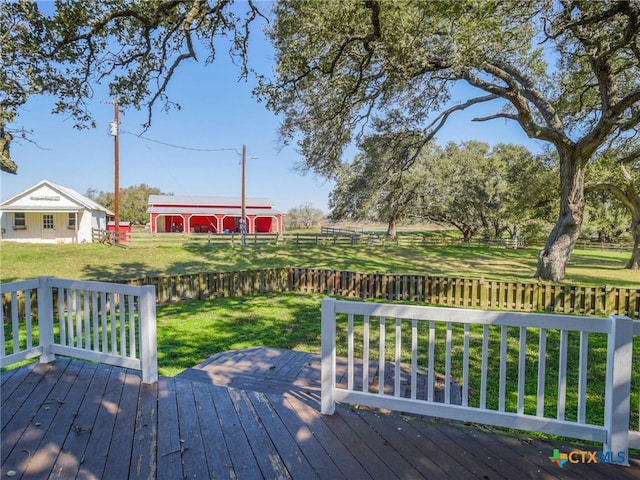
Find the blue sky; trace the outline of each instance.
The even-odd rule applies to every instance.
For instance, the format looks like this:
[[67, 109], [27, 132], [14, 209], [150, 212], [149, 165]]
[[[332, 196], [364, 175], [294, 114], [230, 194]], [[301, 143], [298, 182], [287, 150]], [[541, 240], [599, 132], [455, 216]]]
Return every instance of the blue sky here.
[[[247, 162], [246, 193], [247, 197], [266, 197], [272, 199], [276, 209], [285, 212], [307, 201], [328, 213], [327, 203], [332, 184], [312, 173], [303, 176], [292, 167], [301, 159], [294, 146], [279, 148], [277, 131], [280, 120], [250, 95], [254, 82], [237, 81], [239, 70], [222, 50], [212, 65], [193, 62], [180, 67], [168, 89], [169, 98], [182, 106], [182, 110], [154, 111], [152, 127], [143, 133], [144, 137], [178, 146], [202, 149], [236, 149], [239, 153], [245, 143], [249, 158]], [[105, 87], [97, 87], [90, 107], [98, 128], [86, 130], [76, 130], [71, 119], [50, 113], [54, 99], [34, 96], [26, 104], [14, 126], [33, 130], [34, 143], [16, 141], [11, 148], [12, 157], [19, 165], [17, 176], [4, 173], [0, 175], [1, 197], [3, 201], [44, 179], [72, 188], [83, 194], [90, 188], [113, 192], [114, 142], [108, 132], [113, 116], [113, 106], [105, 103], [111, 100]], [[171, 147], [124, 132], [140, 133], [147, 113], [128, 110], [120, 114], [120, 188], [144, 183], [167, 193], [196, 195], [239, 196], [241, 187], [240, 155], [234, 151], [203, 152]], [[473, 117], [496, 112], [495, 103], [493, 108], [484, 106], [455, 114], [437, 137], [438, 142], [479, 140], [492, 144], [503, 142], [523, 144], [534, 150], [538, 149], [515, 123], [501, 120], [479, 123], [470, 121]], [[262, 36], [255, 34], [250, 65], [262, 72], [272, 69], [270, 47]]]

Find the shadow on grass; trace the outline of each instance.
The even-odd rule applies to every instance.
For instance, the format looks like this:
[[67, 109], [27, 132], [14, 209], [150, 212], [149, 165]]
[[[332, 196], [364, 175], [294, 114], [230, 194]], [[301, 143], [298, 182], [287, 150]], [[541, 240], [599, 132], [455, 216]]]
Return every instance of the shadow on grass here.
[[85, 265], [82, 269], [83, 278], [88, 278], [99, 281], [116, 281], [126, 279], [138, 278], [148, 276], [154, 277], [165, 273], [159, 269], [149, 269], [148, 264], [141, 262], [124, 262], [107, 266], [101, 265]]

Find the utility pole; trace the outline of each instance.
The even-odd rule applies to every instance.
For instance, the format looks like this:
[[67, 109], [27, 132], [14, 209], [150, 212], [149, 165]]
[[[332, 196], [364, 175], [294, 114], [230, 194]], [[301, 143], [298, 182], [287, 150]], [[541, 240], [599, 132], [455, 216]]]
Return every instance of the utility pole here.
[[120, 243], [119, 208], [119, 110], [118, 99], [114, 98], [113, 102], [114, 108], [114, 121], [111, 125], [110, 132], [114, 137], [114, 223], [115, 229], [114, 234], [116, 243]]
[[242, 145], [242, 157], [241, 190], [241, 216], [240, 221], [241, 243], [244, 244], [246, 243], [246, 235], [247, 231], [246, 216], [246, 191], [245, 187], [246, 179], [246, 145]]

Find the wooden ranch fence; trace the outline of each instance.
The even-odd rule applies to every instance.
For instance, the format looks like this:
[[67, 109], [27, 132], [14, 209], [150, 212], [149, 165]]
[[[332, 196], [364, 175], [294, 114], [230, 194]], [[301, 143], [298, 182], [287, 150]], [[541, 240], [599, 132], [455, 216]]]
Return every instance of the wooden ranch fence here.
[[207, 273], [173, 276], [150, 277], [127, 281], [131, 284], [155, 286], [158, 304], [165, 304], [193, 300], [204, 300], [223, 297], [285, 292], [317, 293], [332, 296], [393, 301], [406, 301], [423, 302], [436, 305], [471, 308], [550, 312], [586, 315], [624, 315], [634, 318], [640, 318], [640, 288], [627, 288], [607, 286], [559, 285], [420, 275], [369, 273], [306, 268], [285, 267], [281, 268]]

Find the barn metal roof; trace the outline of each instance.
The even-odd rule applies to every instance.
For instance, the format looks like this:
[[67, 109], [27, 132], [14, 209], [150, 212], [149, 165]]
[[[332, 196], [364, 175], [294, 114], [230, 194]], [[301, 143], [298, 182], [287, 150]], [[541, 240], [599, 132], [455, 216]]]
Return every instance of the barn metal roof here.
[[[148, 202], [151, 206], [160, 204], [165, 205], [192, 205], [209, 206], [213, 207], [218, 206], [241, 205], [242, 201], [241, 197], [207, 196], [183, 195], [150, 195]], [[270, 199], [257, 197], [245, 197], [245, 205], [272, 207], [273, 203]]]
[[[168, 215], [172, 215], [189, 214], [203, 216], [212, 216], [217, 214], [228, 215], [235, 215], [239, 216], [241, 213], [241, 208], [219, 208], [179, 207], [151, 207], [147, 209], [147, 213], [152, 213]], [[267, 216], [282, 215], [282, 213], [273, 209], [257, 208], [245, 208], [245, 215]]]

